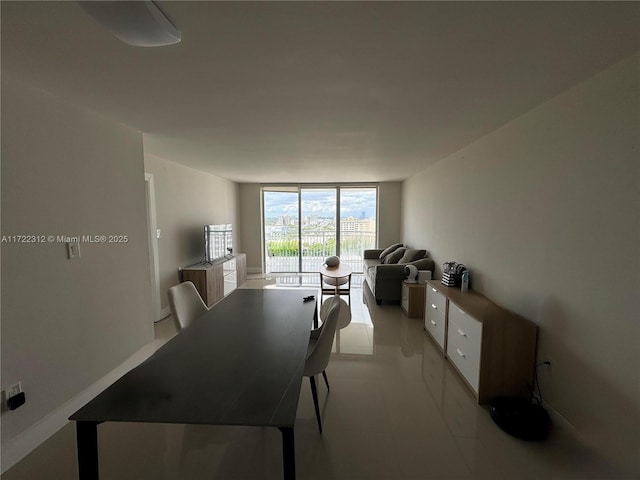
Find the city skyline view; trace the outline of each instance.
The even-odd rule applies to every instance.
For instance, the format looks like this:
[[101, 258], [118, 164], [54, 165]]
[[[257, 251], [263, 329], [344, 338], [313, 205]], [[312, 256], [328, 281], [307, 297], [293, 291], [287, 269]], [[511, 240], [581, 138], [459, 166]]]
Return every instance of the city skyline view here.
[[[340, 192], [340, 218], [350, 217], [357, 218], [376, 218], [376, 188], [342, 188]], [[309, 189], [300, 190], [303, 217], [314, 216], [324, 218], [334, 218], [336, 213], [337, 198], [335, 189]], [[266, 220], [286, 216], [298, 216], [298, 192], [265, 191], [264, 214]]]
[[[375, 247], [376, 236], [377, 187], [338, 187], [302, 188], [298, 189], [294, 187], [288, 191], [263, 189], [265, 268], [267, 272], [317, 271], [318, 267], [327, 256], [339, 254], [342, 262], [350, 266], [355, 273], [361, 271], [363, 249]], [[340, 211], [338, 220], [338, 201]]]

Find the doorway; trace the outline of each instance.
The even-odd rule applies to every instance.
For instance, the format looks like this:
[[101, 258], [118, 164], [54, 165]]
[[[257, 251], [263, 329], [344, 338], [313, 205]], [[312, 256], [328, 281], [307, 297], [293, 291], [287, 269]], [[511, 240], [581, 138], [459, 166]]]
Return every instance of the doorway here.
[[159, 233], [157, 226], [156, 216], [154, 179], [152, 174], [145, 173], [145, 184], [148, 232], [148, 243], [150, 266], [151, 290], [151, 296], [153, 316], [153, 322], [160, 321], [168, 315], [167, 311], [162, 312], [161, 305], [159, 271], [158, 241], [157, 241]]

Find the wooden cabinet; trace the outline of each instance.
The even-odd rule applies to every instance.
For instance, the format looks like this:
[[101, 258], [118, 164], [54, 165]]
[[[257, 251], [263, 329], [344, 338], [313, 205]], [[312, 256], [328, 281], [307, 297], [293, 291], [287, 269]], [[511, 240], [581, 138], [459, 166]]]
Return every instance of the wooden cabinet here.
[[237, 260], [233, 258], [223, 263], [223, 293], [225, 297], [227, 295], [237, 288]]
[[217, 264], [207, 265], [202, 264], [186, 267], [181, 270], [181, 282], [191, 281], [195, 286], [206, 305], [211, 306], [224, 296], [223, 271], [222, 262]]
[[475, 395], [479, 403], [487, 403], [496, 397], [503, 396], [528, 397], [534, 370], [537, 338], [537, 327], [531, 322], [500, 307], [476, 292], [471, 291], [464, 293], [457, 288], [444, 286], [436, 280], [428, 280], [427, 285], [425, 308], [425, 330], [435, 341]]
[[247, 281], [247, 267], [246, 254], [237, 254], [235, 257], [236, 264], [237, 282], [238, 287], [243, 284]]
[[424, 296], [425, 288], [424, 284], [414, 283], [408, 283], [403, 281], [402, 287], [401, 306], [402, 309], [409, 318], [423, 318], [424, 312]]
[[226, 257], [216, 260], [211, 263], [202, 263], [183, 268], [180, 272], [180, 282], [192, 281], [205, 303], [209, 307], [216, 303], [246, 281], [246, 254], [238, 254], [232, 257]]

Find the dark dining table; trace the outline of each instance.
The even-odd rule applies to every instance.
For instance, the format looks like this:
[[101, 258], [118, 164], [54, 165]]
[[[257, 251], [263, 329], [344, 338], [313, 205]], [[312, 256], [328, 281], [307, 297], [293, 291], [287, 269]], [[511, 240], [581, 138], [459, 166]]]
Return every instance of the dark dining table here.
[[316, 300], [304, 301], [304, 297], [318, 294], [316, 290], [294, 289], [237, 289], [156, 351], [152, 356], [119, 379], [69, 418], [76, 423], [79, 472], [80, 480], [99, 479], [97, 428], [102, 422], [130, 422], [277, 427], [282, 433], [283, 470], [285, 480], [295, 479], [295, 452], [294, 427], [311, 327], [317, 315]]

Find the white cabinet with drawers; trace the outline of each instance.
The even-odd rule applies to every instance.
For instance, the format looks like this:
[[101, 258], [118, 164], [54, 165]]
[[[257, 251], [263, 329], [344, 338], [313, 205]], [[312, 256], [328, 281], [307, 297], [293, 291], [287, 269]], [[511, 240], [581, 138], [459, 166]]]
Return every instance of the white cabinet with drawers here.
[[482, 331], [482, 323], [469, 316], [458, 306], [451, 302], [449, 303], [447, 352], [450, 359], [462, 374], [474, 391], [478, 392], [478, 385], [480, 365], [480, 358]]
[[446, 320], [447, 298], [435, 288], [427, 283], [426, 288], [425, 313], [425, 330], [429, 332], [441, 349], [445, 350], [446, 330]]
[[528, 397], [534, 369], [537, 337], [537, 327], [531, 322], [496, 305], [485, 297], [474, 291], [462, 292], [457, 288], [444, 286], [437, 280], [428, 280], [426, 287], [425, 314], [425, 330], [442, 350], [446, 358], [450, 361], [472, 391], [480, 403], [486, 403], [499, 396]]

